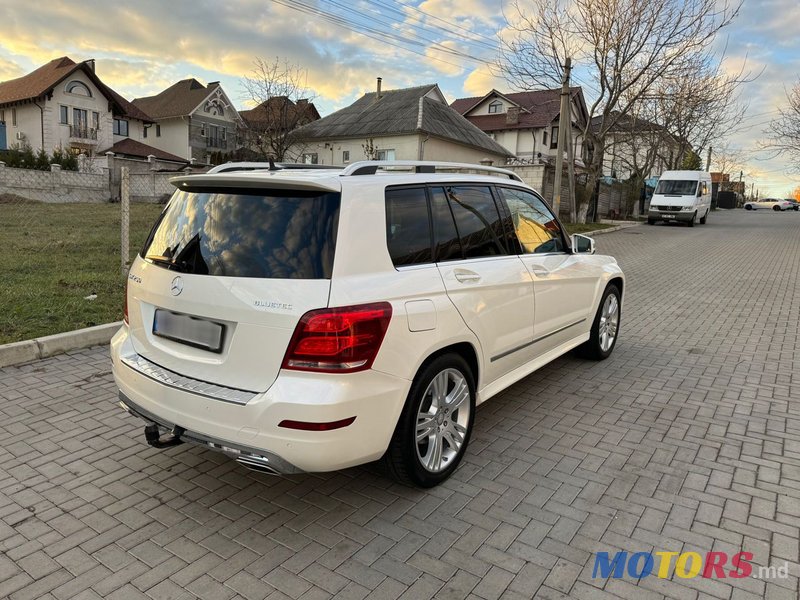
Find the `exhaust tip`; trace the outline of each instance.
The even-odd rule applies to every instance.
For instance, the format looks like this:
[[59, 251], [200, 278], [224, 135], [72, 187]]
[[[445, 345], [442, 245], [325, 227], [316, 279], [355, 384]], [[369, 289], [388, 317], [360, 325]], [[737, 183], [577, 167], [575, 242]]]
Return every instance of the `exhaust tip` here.
[[250, 470], [265, 474], [276, 476], [282, 475], [275, 468], [268, 464], [267, 459], [256, 456], [241, 456], [236, 459], [237, 462]]

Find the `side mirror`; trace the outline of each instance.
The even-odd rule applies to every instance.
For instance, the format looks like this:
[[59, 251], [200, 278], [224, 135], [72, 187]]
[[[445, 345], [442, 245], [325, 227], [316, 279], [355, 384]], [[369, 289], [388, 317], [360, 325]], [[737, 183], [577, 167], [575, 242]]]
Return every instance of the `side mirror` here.
[[572, 252], [575, 254], [581, 254], [585, 253], [592, 254], [596, 253], [595, 240], [591, 237], [574, 233], [571, 237]]

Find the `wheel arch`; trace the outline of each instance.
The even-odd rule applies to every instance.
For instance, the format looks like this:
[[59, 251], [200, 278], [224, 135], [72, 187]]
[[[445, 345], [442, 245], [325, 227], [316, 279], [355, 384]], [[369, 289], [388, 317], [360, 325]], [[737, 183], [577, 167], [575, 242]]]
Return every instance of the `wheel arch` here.
[[476, 389], [479, 389], [480, 371], [480, 363], [477, 350], [472, 343], [465, 341], [450, 344], [434, 351], [427, 356], [418, 367], [414, 376], [416, 377], [427, 365], [440, 356], [453, 353], [462, 357], [471, 369]]

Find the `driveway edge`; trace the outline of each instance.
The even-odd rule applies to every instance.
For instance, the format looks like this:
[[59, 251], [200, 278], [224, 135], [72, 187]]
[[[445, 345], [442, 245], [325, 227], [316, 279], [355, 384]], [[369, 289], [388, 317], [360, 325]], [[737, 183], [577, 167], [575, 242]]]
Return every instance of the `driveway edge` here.
[[72, 350], [107, 344], [123, 323], [120, 321], [28, 340], [8, 344], [0, 345], [0, 368], [22, 364], [57, 355]]
[[631, 227], [637, 227], [643, 224], [640, 222], [630, 222], [603, 229], [593, 231], [580, 234], [586, 236], [593, 237], [597, 235], [607, 234]]

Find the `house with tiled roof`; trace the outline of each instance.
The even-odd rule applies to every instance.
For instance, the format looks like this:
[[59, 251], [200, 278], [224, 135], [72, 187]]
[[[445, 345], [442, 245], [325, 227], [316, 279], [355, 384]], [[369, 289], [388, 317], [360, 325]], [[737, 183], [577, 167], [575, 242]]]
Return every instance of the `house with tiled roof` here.
[[53, 60], [24, 76], [0, 83], [0, 120], [5, 122], [8, 146], [30, 146], [35, 152], [42, 148], [49, 153], [58, 148], [88, 155], [99, 154], [113, 147], [116, 143], [129, 139], [141, 141], [152, 121], [146, 113], [134, 106], [102, 81], [95, 72], [95, 60], [76, 62], [65, 56]]
[[239, 114], [218, 82], [211, 82], [207, 86], [193, 78], [175, 83], [155, 96], [134, 99], [133, 105], [154, 119], [154, 126], [148, 132], [145, 142], [163, 151], [187, 160], [209, 163], [213, 154], [224, 155], [234, 151], [240, 146], [239, 135], [243, 122]]
[[[515, 93], [502, 93], [494, 89], [483, 96], [456, 99], [450, 106], [497, 142], [521, 162], [548, 162], [555, 158], [560, 114], [560, 89], [527, 91]], [[581, 87], [573, 87], [570, 91], [570, 108], [571, 138], [575, 153], [576, 162], [580, 163], [582, 156], [581, 134], [588, 119], [588, 112]]]
[[368, 158], [382, 160], [432, 160], [475, 163], [489, 161], [495, 164], [504, 164], [511, 155], [507, 150], [454, 110], [449, 107], [438, 85], [434, 84], [402, 89], [382, 90], [380, 79], [376, 91], [365, 94], [349, 106], [295, 130], [294, 152], [304, 162], [323, 164], [344, 164]]

